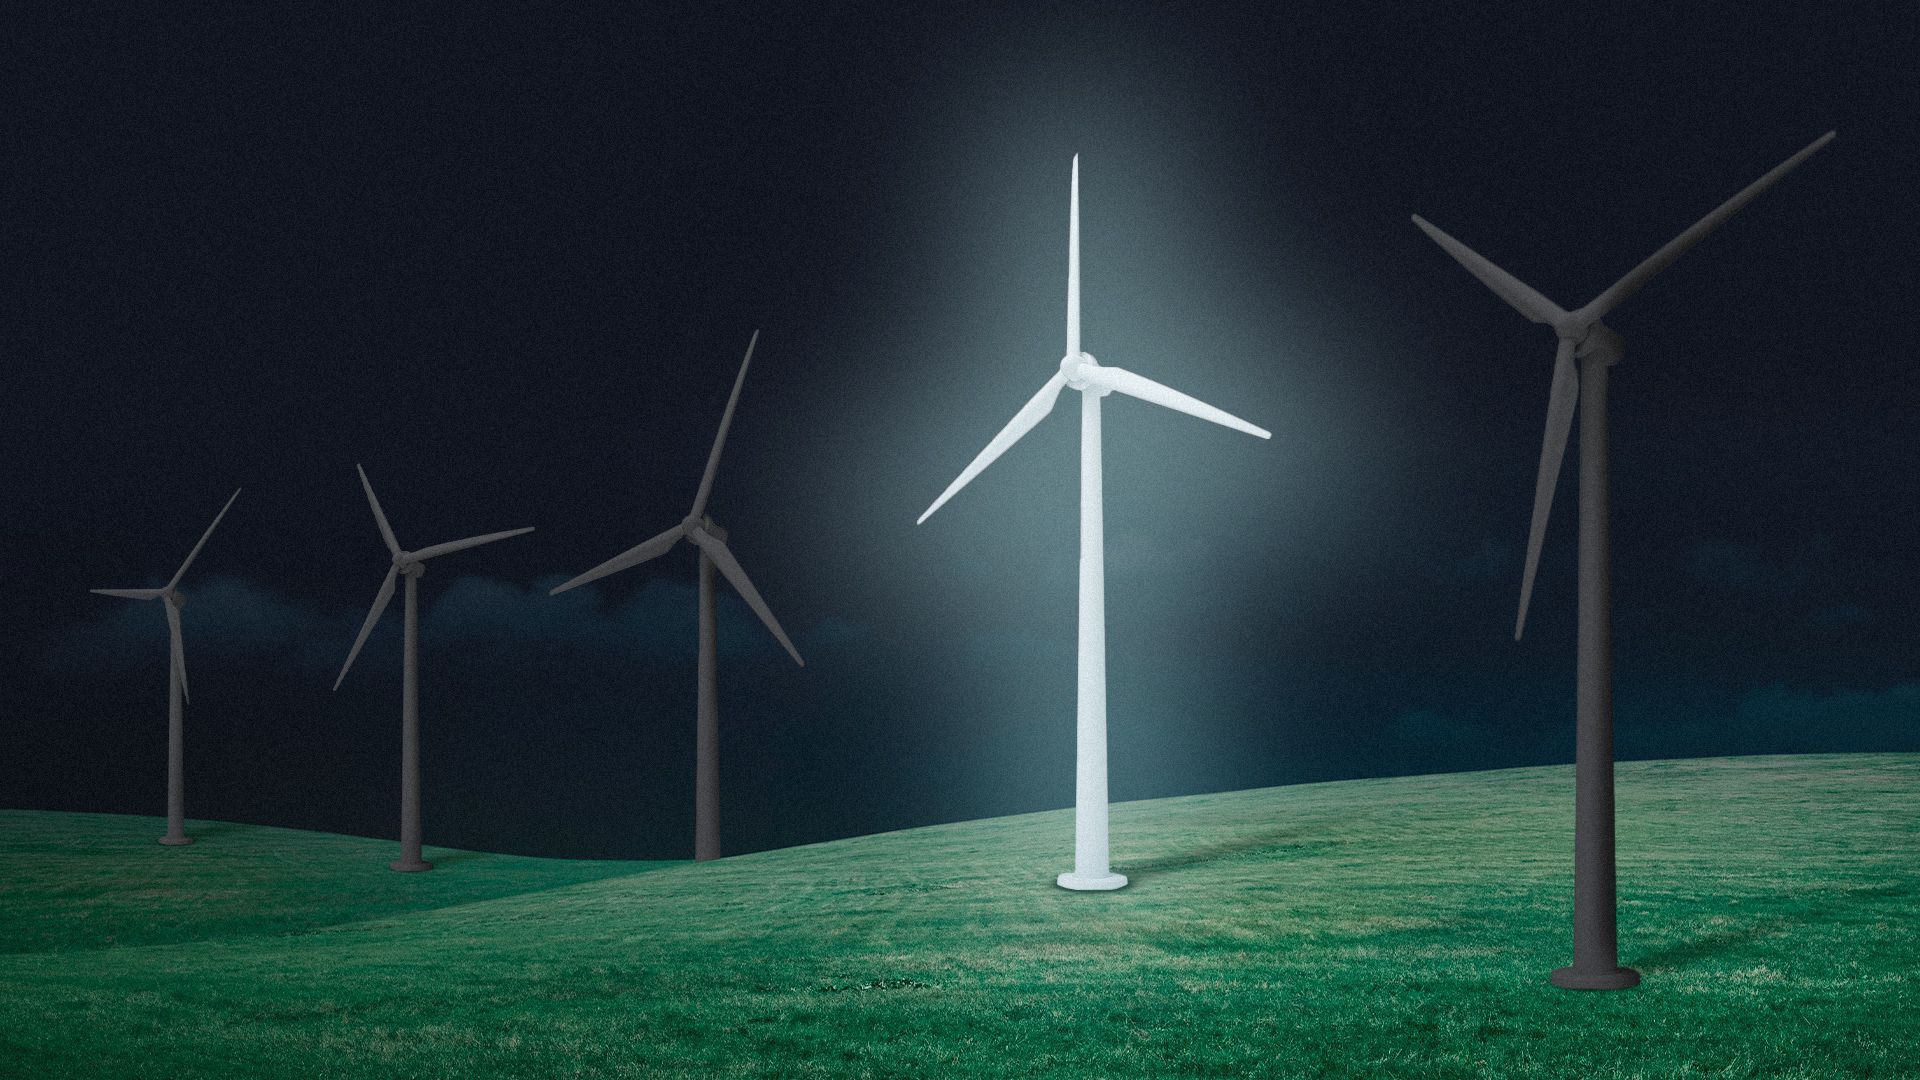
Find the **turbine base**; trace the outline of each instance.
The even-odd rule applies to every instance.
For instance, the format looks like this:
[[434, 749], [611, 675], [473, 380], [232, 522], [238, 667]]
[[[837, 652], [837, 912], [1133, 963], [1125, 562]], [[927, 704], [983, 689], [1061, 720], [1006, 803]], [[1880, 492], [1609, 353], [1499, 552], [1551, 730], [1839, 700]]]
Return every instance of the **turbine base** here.
[[1107, 891], [1116, 890], [1126, 885], [1129, 881], [1125, 876], [1110, 872], [1104, 875], [1092, 875], [1084, 876], [1074, 872], [1059, 874], [1055, 882], [1059, 887], [1076, 891]]
[[1610, 969], [1580, 970], [1570, 966], [1554, 970], [1549, 978], [1553, 985], [1561, 988], [1581, 990], [1614, 990], [1634, 987], [1640, 983], [1640, 974], [1634, 969], [1622, 967]]
[[419, 872], [433, 869], [433, 863], [426, 861], [409, 861], [401, 858], [389, 864], [389, 869], [398, 872]]
[[172, 846], [182, 846], [194, 843], [194, 838], [190, 836], [173, 836], [169, 835], [159, 838], [158, 842], [163, 845]]

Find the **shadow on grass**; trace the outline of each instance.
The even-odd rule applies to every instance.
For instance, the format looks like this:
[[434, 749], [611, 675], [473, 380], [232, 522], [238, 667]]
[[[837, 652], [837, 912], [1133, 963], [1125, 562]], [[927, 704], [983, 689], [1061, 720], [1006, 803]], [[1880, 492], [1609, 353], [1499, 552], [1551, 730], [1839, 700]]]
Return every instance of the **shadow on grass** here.
[[1337, 842], [1321, 839], [1303, 840], [1308, 834], [1300, 830], [1285, 830], [1252, 835], [1230, 842], [1200, 847], [1143, 860], [1132, 860], [1115, 867], [1116, 871], [1127, 874], [1132, 881], [1254, 855], [1269, 855], [1273, 861], [1281, 861], [1339, 846]]
[[1877, 901], [1902, 901], [1912, 895], [1912, 888], [1903, 882], [1876, 882], [1826, 895], [1828, 903], [1806, 906], [1782, 915], [1778, 909], [1793, 904], [1793, 895], [1774, 898], [1774, 912], [1756, 908], [1740, 926], [1707, 932], [1689, 940], [1659, 947], [1632, 959], [1632, 965], [1646, 969], [1682, 969], [1700, 961], [1722, 957], [1768, 938], [1780, 938], [1821, 922], [1836, 922]]
[[1747, 925], [1708, 933], [1645, 953], [1632, 960], [1631, 966], [1649, 970], [1682, 968], [1694, 962], [1724, 955], [1762, 940], [1783, 935], [1804, 924], [1809, 920], [1794, 920], [1773, 916], [1756, 919]]
[[458, 850], [442, 855], [438, 855], [431, 860], [436, 868], [442, 868], [478, 859], [489, 858], [489, 853], [473, 851]]
[[[1911, 888], [1899, 883], [1880, 883], [1846, 890], [1833, 902], [1804, 908], [1791, 914], [1755, 910], [1743, 925], [1710, 932], [1642, 954], [1632, 962], [1637, 966], [1652, 969], [1682, 968], [1694, 962], [1722, 957], [1763, 940], [1786, 936], [1814, 924], [1838, 922], [1848, 914], [1855, 913], [1880, 900], [1901, 900], [1911, 895]], [[1777, 903], [1783, 904], [1791, 900], [1791, 896], [1782, 896]]]
[[203, 838], [226, 835], [236, 835], [260, 830], [262, 826], [252, 824], [233, 822], [212, 822], [195, 826], [187, 830], [188, 835], [198, 838]]

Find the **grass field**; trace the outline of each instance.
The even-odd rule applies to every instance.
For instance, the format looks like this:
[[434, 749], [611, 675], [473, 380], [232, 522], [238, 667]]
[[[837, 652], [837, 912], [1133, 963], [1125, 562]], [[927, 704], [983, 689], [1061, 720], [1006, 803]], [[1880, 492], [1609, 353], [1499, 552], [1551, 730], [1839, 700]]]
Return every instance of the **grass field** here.
[[190, 821], [197, 845], [164, 849], [157, 818], [0, 811], [0, 1075], [40, 1077], [951, 1076], [1781, 1077], [1920, 1076], [1920, 753], [1625, 762], [1618, 780], [1622, 960], [1643, 972], [1642, 987], [1612, 994], [1555, 990], [1545, 976], [1570, 958], [1572, 771], [1563, 767], [1319, 784], [1115, 805], [1113, 862], [1133, 883], [1115, 894], [1072, 894], [1051, 884], [1072, 858], [1071, 810], [961, 823], [692, 864], [566, 862], [429, 849], [431, 874], [390, 874], [393, 842]]

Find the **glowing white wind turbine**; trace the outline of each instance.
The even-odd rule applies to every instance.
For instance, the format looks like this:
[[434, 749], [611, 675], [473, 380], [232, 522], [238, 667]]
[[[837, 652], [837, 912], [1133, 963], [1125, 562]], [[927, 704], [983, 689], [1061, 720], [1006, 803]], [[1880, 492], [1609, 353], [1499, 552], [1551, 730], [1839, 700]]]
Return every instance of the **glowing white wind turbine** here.
[[1070, 203], [1066, 351], [1056, 372], [915, 522], [922, 523], [1050, 412], [1063, 387], [1081, 391], [1081, 483], [1077, 679], [1077, 754], [1074, 870], [1055, 879], [1061, 887], [1077, 890], [1111, 890], [1125, 886], [1127, 878], [1111, 871], [1109, 863], [1102, 483], [1101, 398], [1115, 391], [1265, 439], [1271, 433], [1191, 397], [1126, 370], [1101, 365], [1081, 349], [1078, 174], [1077, 155], [1073, 159]]
[[401, 550], [362, 467], [355, 465], [383, 540], [390, 551], [392, 563], [332, 689], [336, 690], [392, 597], [397, 576], [405, 576], [403, 663], [403, 709], [401, 857], [389, 865], [392, 870], [403, 872], [427, 871], [433, 866], [421, 858], [417, 644], [417, 584], [427, 559], [534, 531], [532, 527], [496, 532], [444, 543], [411, 552]]
[[169, 726], [167, 804], [167, 830], [159, 843], [178, 847], [192, 843], [193, 839], [184, 834], [184, 791], [183, 702], [188, 696], [181, 628], [181, 611], [187, 598], [176, 589], [178, 584], [241, 490], [237, 488], [165, 587], [154, 589], [91, 589], [93, 593], [131, 599], [159, 599], [163, 600], [169, 631], [170, 652], [169, 671]]
[[1578, 401], [1581, 428], [1579, 497], [1574, 964], [1552, 972], [1551, 981], [1562, 988], [1619, 989], [1638, 984], [1638, 972], [1618, 966], [1617, 939], [1612, 736], [1612, 660], [1608, 510], [1607, 369], [1623, 357], [1623, 338], [1600, 320], [1678, 256], [1835, 137], [1830, 131], [1758, 179], [1680, 234], [1583, 307], [1569, 312], [1415, 214], [1412, 221], [1485, 285], [1531, 321], [1552, 326], [1558, 340], [1515, 632], [1518, 641], [1523, 629], [1552, 498]]
[[713, 575], [716, 566], [795, 661], [803, 667], [804, 661], [726, 545], [728, 533], [705, 514], [719, 460], [757, 339], [758, 330], [754, 331], [733, 387], [690, 512], [679, 524], [550, 590], [550, 596], [656, 558], [684, 538], [699, 549], [699, 635], [697, 679], [695, 861], [713, 860], [722, 854], [719, 831], [716, 630]]

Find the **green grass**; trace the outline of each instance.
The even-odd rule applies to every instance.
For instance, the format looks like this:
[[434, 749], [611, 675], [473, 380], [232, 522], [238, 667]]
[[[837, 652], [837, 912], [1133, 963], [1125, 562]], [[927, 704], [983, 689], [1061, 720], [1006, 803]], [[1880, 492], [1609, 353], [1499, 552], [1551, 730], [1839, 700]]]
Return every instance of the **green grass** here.
[[414, 876], [386, 872], [393, 843], [245, 826], [191, 824], [200, 844], [163, 849], [156, 819], [0, 812], [0, 1074], [42, 1077], [944, 1076], [1813, 1077], [1920, 1076], [1920, 753], [1626, 762], [1618, 780], [1622, 958], [1646, 979], [1633, 991], [1581, 994], [1545, 983], [1570, 954], [1571, 770], [1561, 767], [1309, 785], [1115, 805], [1113, 863], [1134, 882], [1116, 894], [1069, 894], [1050, 883], [1071, 859], [1071, 810], [948, 825], [694, 864], [583, 863], [430, 851], [441, 868]]

